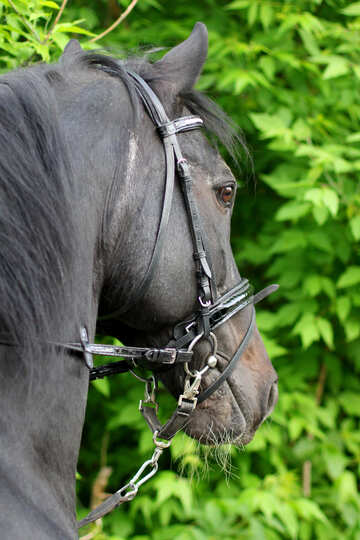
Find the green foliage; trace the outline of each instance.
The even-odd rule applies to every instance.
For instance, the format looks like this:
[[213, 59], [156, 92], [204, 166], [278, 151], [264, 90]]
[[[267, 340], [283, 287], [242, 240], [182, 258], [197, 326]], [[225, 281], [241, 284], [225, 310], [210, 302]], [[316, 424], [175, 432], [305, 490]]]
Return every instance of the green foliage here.
[[[197, 19], [207, 23], [210, 34], [209, 59], [198, 87], [211, 95], [244, 130], [255, 162], [256, 190], [245, 169], [239, 174], [240, 194], [233, 220], [232, 239], [235, 256], [241, 271], [260, 287], [271, 280], [282, 285], [278, 293], [258, 308], [257, 321], [280, 379], [280, 400], [272, 418], [260, 430], [245, 451], [229, 450], [234, 474], [227, 482], [222, 471], [214, 464], [205, 479], [207, 452], [183, 436], [176, 437], [169, 457], [162, 458], [160, 474], [142, 488], [136, 500], [107, 517], [95, 538], [99, 540], [132, 540], [287, 539], [330, 539], [360, 540], [360, 499], [358, 488], [360, 465], [360, 252], [360, 191], [358, 177], [360, 166], [360, 2], [324, 0], [205, 0], [201, 2], [141, 0], [123, 24], [98, 43], [119, 50], [143, 46], [172, 45], [186, 37]], [[124, 483], [151, 452], [151, 438], [135, 407], [142, 389], [126, 375], [119, 380], [91, 387], [82, 453], [79, 464], [79, 501], [88, 505], [90, 487], [105, 458], [113, 470], [107, 490], [112, 491]], [[17, 15], [7, 0], [0, 7], [0, 69], [4, 71], [25, 63], [57, 57], [71, 33], [75, 33], [84, 45], [90, 46], [86, 32], [99, 33], [120, 15], [117, 1], [73, 0], [67, 7], [59, 25], [46, 39], [60, 2], [14, 0]], [[164, 391], [161, 404], [166, 411], [171, 409], [171, 399]]]

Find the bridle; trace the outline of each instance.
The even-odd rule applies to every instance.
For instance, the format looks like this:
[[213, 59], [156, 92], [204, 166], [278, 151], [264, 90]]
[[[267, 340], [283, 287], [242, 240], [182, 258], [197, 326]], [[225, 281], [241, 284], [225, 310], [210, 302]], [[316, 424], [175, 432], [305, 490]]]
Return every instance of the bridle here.
[[[250, 340], [255, 322], [255, 311], [252, 307], [251, 321], [237, 350], [227, 366], [212, 384], [200, 392], [200, 384], [205, 374], [217, 366], [217, 340], [213, 331], [247, 306], [255, 304], [276, 290], [279, 286], [271, 285], [254, 295], [247, 279], [241, 278], [240, 282], [221, 296], [217, 296], [213, 270], [198, 209], [192, 189], [192, 181], [189, 164], [183, 156], [177, 138], [177, 134], [200, 128], [204, 124], [200, 117], [191, 115], [170, 121], [160, 100], [147, 83], [136, 73], [127, 71], [148, 114], [156, 127], [164, 147], [166, 172], [162, 211], [152, 254], [145, 274], [133, 297], [117, 311], [100, 318], [111, 319], [124, 315], [144, 296], [154, 276], [162, 252], [171, 210], [175, 180], [175, 172], [181, 186], [188, 216], [193, 244], [198, 306], [197, 311], [173, 327], [173, 337], [163, 348], [133, 347], [89, 343], [86, 327], [80, 329], [80, 343], [51, 343], [56, 347], [75, 353], [80, 353], [90, 373], [90, 380], [129, 371], [145, 383], [145, 399], [140, 401], [139, 409], [152, 431], [155, 448], [152, 457], [143, 464], [132, 479], [78, 523], [79, 528], [100, 518], [122, 503], [134, 499], [140, 486], [157, 472], [159, 458], [164, 448], [169, 446], [174, 435], [185, 427], [197, 405], [207, 399], [231, 374]], [[161, 424], [157, 415], [158, 406], [156, 402], [157, 376], [161, 370], [183, 364], [185, 375], [183, 393], [179, 396], [177, 406], [171, 417], [165, 424]], [[193, 355], [193, 348], [202, 340], [207, 340], [212, 347], [204, 368], [191, 371], [190, 365]], [[94, 367], [92, 358], [94, 354], [102, 356], [123, 357], [121, 361]], [[133, 371], [137, 366], [154, 371], [150, 378], [142, 378]], [[114, 77], [117, 73], [107, 66], [100, 67]], [[1, 345], [16, 346], [13, 342], [0, 341]]]
[[[150, 368], [156, 373], [148, 379], [141, 379], [145, 384], [145, 399], [140, 401], [139, 409], [152, 431], [155, 448], [152, 458], [142, 465], [130, 482], [123, 487], [96, 508], [85, 518], [79, 522], [79, 528], [100, 518], [122, 503], [134, 499], [140, 486], [155, 474], [158, 468], [158, 460], [164, 448], [169, 446], [174, 435], [188, 423], [191, 415], [197, 405], [209, 397], [231, 374], [250, 340], [255, 322], [255, 312], [253, 308], [250, 324], [236, 352], [227, 366], [213, 383], [199, 394], [200, 384], [205, 373], [217, 366], [217, 340], [213, 331], [251, 303], [255, 304], [276, 290], [278, 286], [273, 284], [253, 296], [248, 279], [241, 279], [239, 283], [220, 297], [215, 296], [216, 292], [213, 269], [207, 248], [200, 216], [192, 189], [192, 181], [189, 164], [183, 156], [177, 138], [177, 134], [200, 128], [204, 124], [199, 116], [186, 116], [170, 121], [160, 100], [147, 83], [136, 73], [128, 71], [128, 75], [133, 81], [135, 88], [163, 143], [166, 168], [163, 206], [155, 243], [148, 267], [135, 295], [117, 311], [101, 318], [106, 319], [118, 317], [129, 311], [145, 294], [155, 273], [161, 255], [170, 215], [175, 181], [175, 170], [181, 186], [188, 216], [193, 244], [193, 253], [197, 286], [198, 310], [184, 321], [179, 322], [173, 329], [173, 337], [163, 349], [117, 347], [106, 345], [89, 345], [83, 338], [81, 345], [89, 367], [91, 354], [109, 354], [130, 357], [139, 366]], [[184, 390], [178, 399], [177, 407], [166, 424], [161, 424], [157, 415], [158, 406], [156, 396], [158, 367], [177, 365], [183, 363], [185, 374]], [[191, 371], [189, 366], [195, 345], [204, 338], [211, 343], [211, 352], [203, 369]], [[90, 369], [91, 380], [122, 371], [123, 363], [118, 362]], [[106, 67], [105, 71], [113, 75], [112, 70]], [[126, 370], [131, 370], [131, 365], [125, 364]], [[144, 475], [149, 467], [151, 471]]]

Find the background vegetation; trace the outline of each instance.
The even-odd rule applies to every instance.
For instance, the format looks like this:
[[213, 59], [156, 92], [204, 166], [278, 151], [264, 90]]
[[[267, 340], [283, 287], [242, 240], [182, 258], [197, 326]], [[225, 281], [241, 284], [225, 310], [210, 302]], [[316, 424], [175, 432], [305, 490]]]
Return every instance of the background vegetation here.
[[[194, 442], [180, 435], [176, 438], [168, 456], [161, 459], [161, 472], [141, 490], [140, 496], [108, 517], [95, 530], [89, 528], [86, 539], [120, 540], [301, 539], [360, 539], [360, 498], [359, 493], [360, 449], [360, 288], [360, 192], [358, 178], [360, 167], [360, 3], [341, 0], [214, 0], [166, 2], [162, 0], [139, 0], [123, 23], [102, 39], [89, 42], [118, 18], [129, 3], [123, 0], [69, 0], [55, 27], [61, 1], [31, 0], [3, 0], [0, 4], [0, 71], [4, 72], [19, 65], [56, 59], [70, 37], [77, 37], [87, 47], [103, 46], [129, 50], [141, 46], [172, 46], [187, 37], [195, 21], [206, 22], [210, 35], [209, 58], [199, 87], [217, 101], [244, 130], [255, 162], [256, 188], [244, 169], [238, 176], [241, 188], [233, 221], [233, 247], [241, 272], [259, 287], [274, 281], [282, 286], [277, 294], [258, 309], [257, 320], [280, 378], [280, 400], [272, 418], [259, 431], [252, 443], [244, 450], [229, 449], [217, 457], [233, 464], [230, 478]], [[138, 413], [136, 403], [143, 389], [128, 376], [95, 385], [90, 391], [87, 420], [79, 466], [79, 513], [104, 491], [112, 491], [126, 481], [151, 451], [151, 439]], [[162, 402], [165, 409], [171, 405], [171, 399], [163, 393]]]

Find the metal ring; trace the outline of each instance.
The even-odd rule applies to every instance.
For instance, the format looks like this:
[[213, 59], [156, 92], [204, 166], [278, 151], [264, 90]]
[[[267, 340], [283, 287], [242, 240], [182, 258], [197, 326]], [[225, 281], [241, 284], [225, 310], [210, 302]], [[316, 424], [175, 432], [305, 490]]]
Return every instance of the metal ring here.
[[153, 434], [153, 441], [156, 447], [162, 449], [168, 448], [170, 446], [171, 442], [171, 440], [166, 442], [162, 441], [158, 441], [156, 438], [158, 434], [158, 430], [156, 430]]
[[148, 378], [144, 378], [137, 374], [131, 369], [128, 370], [135, 378], [144, 383], [147, 383], [154, 382], [154, 376], [152, 375]]
[[201, 339], [204, 335], [204, 332], [201, 332], [203, 333], [197, 335], [191, 342], [187, 350], [189, 352], [191, 352], [193, 348]]
[[[205, 337], [208, 341], [212, 340], [212, 350], [211, 354], [212, 356], [216, 356], [217, 352], [218, 344], [216, 335], [212, 332], [210, 332], [208, 336]], [[191, 352], [191, 351], [196, 344], [204, 337], [204, 333], [202, 331], [202, 333], [195, 337], [188, 347], [188, 351]], [[187, 361], [185, 364], [184, 362], [184, 369], [187, 375], [191, 376], [193, 378], [197, 376], [198, 371], [196, 369], [193, 373], [190, 369]], [[208, 370], [202, 371], [205, 369], [204, 368], [199, 372], [203, 374]]]
[[202, 299], [201, 296], [198, 296], [198, 300], [201, 306], [204, 307], [208, 307], [212, 304], [211, 300], [207, 300], [205, 303]]

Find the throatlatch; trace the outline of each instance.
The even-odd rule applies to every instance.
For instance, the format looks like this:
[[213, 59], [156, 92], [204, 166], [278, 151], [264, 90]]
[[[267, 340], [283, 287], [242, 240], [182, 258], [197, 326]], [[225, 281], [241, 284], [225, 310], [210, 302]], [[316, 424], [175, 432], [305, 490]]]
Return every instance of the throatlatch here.
[[[200, 392], [200, 385], [205, 374], [217, 366], [217, 339], [213, 331], [250, 304], [255, 304], [276, 290], [279, 285], [271, 285], [253, 296], [248, 279], [241, 279], [239, 283], [220, 297], [215, 298], [214, 276], [209, 254], [206, 249], [200, 216], [192, 189], [192, 181], [188, 161], [183, 157], [176, 134], [202, 127], [203, 123], [199, 116], [187, 116], [170, 121], [159, 99], [146, 82], [136, 73], [128, 71], [128, 75], [133, 81], [137, 92], [155, 126], [163, 142], [166, 166], [163, 206], [153, 251], [145, 274], [134, 296], [116, 312], [100, 318], [105, 319], [118, 317], [129, 311], [145, 294], [155, 273], [163, 246], [170, 214], [176, 173], [182, 189], [192, 236], [197, 290], [198, 310], [184, 321], [179, 322], [173, 329], [173, 337], [164, 349], [138, 348], [88, 344], [85, 328], [80, 344], [70, 344], [69, 348], [83, 351], [85, 362], [89, 369], [91, 380], [127, 370], [145, 383], [145, 397], [140, 402], [139, 409], [153, 433], [154, 451], [152, 457], [144, 463], [130, 481], [96, 508], [77, 524], [81, 527], [102, 517], [121, 504], [134, 499], [140, 486], [152, 477], [158, 471], [158, 460], [164, 449], [169, 447], [175, 434], [186, 426], [197, 404], [203, 402], [224, 383], [234, 370], [239, 359], [249, 343], [255, 323], [255, 311], [253, 307], [250, 323], [236, 352], [227, 366], [212, 384]], [[179, 396], [176, 410], [165, 424], [161, 424], [157, 416], [158, 406], [156, 400], [157, 380], [156, 375], [162, 366], [173, 366], [182, 363], [185, 374], [183, 393]], [[211, 351], [203, 368], [192, 370], [190, 366], [194, 348], [203, 339], [210, 343]], [[88, 357], [94, 354], [120, 356], [131, 359], [132, 363], [118, 362], [94, 368]], [[146, 367], [156, 373], [144, 380], [132, 371], [134, 366]], [[111, 68], [103, 68], [111, 75]]]

